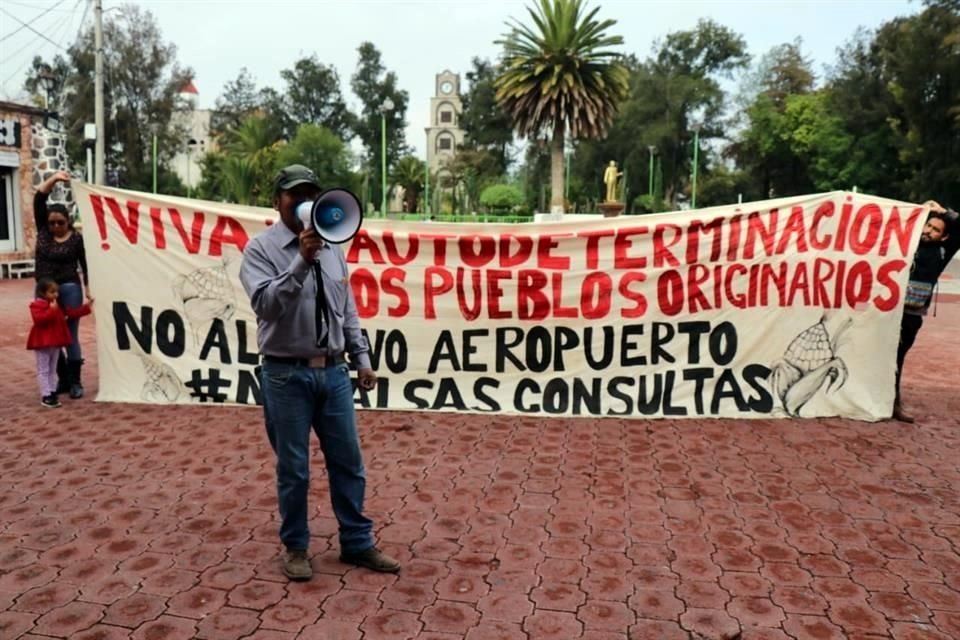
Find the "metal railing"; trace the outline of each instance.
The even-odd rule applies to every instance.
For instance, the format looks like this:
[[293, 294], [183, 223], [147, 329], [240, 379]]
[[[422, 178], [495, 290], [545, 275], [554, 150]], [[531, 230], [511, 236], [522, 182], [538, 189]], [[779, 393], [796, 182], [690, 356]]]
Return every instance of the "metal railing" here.
[[415, 213], [400, 213], [383, 216], [378, 213], [371, 213], [367, 217], [379, 219], [389, 219], [403, 221], [425, 222], [429, 221], [447, 223], [477, 223], [512, 224], [533, 222], [534, 218], [532, 215], [501, 215], [489, 213], [467, 214], [437, 214]]

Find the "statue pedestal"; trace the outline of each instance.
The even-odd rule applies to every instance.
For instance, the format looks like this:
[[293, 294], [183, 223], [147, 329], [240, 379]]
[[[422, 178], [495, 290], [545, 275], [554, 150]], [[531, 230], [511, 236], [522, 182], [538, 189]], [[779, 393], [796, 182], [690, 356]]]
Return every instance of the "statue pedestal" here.
[[602, 202], [597, 206], [605, 218], [618, 216], [625, 210], [625, 204], [620, 202], [606, 202]]

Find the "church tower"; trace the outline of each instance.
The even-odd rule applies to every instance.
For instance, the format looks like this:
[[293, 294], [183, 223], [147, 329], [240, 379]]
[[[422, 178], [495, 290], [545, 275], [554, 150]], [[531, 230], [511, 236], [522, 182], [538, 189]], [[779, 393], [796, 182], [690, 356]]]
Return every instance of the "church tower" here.
[[460, 76], [446, 69], [435, 76], [435, 91], [430, 100], [430, 126], [426, 128], [427, 140], [427, 160], [431, 173], [435, 173], [448, 161], [454, 157], [457, 147], [464, 142], [464, 131], [458, 126], [463, 107], [460, 95]]

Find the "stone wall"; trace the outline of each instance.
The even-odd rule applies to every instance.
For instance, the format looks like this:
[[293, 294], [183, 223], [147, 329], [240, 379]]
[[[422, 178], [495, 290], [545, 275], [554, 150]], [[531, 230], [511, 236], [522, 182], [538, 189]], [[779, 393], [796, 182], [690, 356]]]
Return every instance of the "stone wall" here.
[[[43, 181], [58, 171], [71, 171], [66, 151], [66, 138], [65, 133], [58, 131], [52, 131], [44, 127], [42, 121], [36, 118], [31, 127], [32, 178], [33, 190]], [[76, 208], [72, 191], [68, 184], [58, 183], [52, 192], [48, 202], [64, 203], [75, 214]]]
[[[69, 160], [66, 154], [66, 137], [64, 133], [50, 130], [43, 126], [42, 118], [34, 118], [29, 129], [29, 143], [24, 140], [24, 147], [30, 150], [30, 171], [21, 169], [21, 182], [29, 180], [29, 187], [24, 192], [22, 203], [24, 238], [29, 248], [25, 253], [32, 258], [35, 244], [36, 231], [34, 223], [33, 198], [39, 184], [58, 171], [63, 170], [69, 171]], [[65, 204], [72, 213], [72, 217], [76, 218], [77, 212], [72, 190], [68, 184], [58, 183], [52, 191], [47, 202]]]
[[[20, 128], [20, 147], [1, 145], [0, 150], [16, 153], [19, 159], [15, 174], [16, 178], [13, 188], [17, 190], [17, 198], [14, 202], [14, 224], [18, 227], [23, 243], [17, 251], [0, 253], [0, 259], [11, 260], [33, 257], [36, 235], [34, 222], [33, 199], [37, 186], [45, 179], [57, 171], [70, 169], [65, 147], [65, 132], [48, 130], [44, 125], [44, 114], [33, 107], [4, 103], [0, 108], [0, 119], [18, 121]], [[73, 194], [69, 186], [59, 185], [52, 193], [49, 201], [63, 203], [76, 213]]]

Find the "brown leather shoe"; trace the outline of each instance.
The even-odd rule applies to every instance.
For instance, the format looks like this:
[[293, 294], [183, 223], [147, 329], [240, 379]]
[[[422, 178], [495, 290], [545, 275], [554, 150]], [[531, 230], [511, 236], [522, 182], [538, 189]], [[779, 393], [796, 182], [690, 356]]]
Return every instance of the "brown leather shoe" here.
[[305, 581], [311, 579], [313, 573], [309, 558], [306, 550], [287, 550], [284, 556], [282, 569], [285, 576], [294, 581]]
[[905, 412], [903, 408], [901, 403], [897, 402], [894, 406], [893, 413], [893, 419], [904, 423], [911, 424], [915, 423], [915, 418]]
[[340, 557], [340, 561], [344, 563], [364, 567], [377, 572], [390, 573], [398, 573], [400, 570], [400, 564], [394, 559], [384, 554], [374, 547], [361, 552], [349, 554], [341, 553]]

